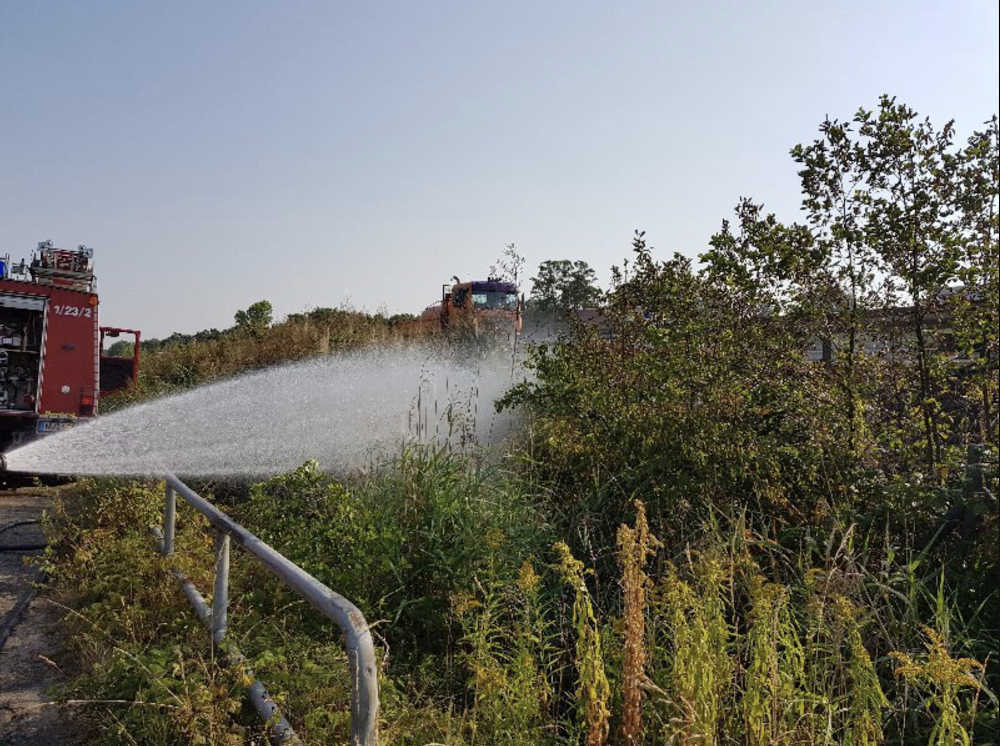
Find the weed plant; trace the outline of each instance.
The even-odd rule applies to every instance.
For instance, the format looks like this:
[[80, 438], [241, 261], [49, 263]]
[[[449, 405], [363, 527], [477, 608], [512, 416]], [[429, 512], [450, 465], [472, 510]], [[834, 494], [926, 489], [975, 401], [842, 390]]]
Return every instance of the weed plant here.
[[[576, 743], [847, 744], [974, 742], [989, 743], [988, 730], [996, 721], [996, 700], [985, 679], [983, 661], [952, 656], [957, 631], [946, 613], [931, 627], [915, 631], [920, 645], [873, 655], [892, 609], [866, 605], [866, 593], [880, 587], [879, 577], [853, 574], [865, 564], [842, 542], [825, 564], [813, 565], [808, 549], [793, 555], [740, 520], [706, 526], [702, 540], [679, 553], [655, 545], [638, 506], [634, 524], [621, 526], [621, 601], [601, 610], [593, 594], [595, 576], [554, 534], [502, 474], [471, 470], [456, 456], [410, 450], [393, 468], [351, 484], [320, 473], [312, 464], [255, 486], [234, 512], [240, 520], [320, 578], [356, 601], [372, 621], [379, 645], [383, 743], [564, 744]], [[44, 559], [66, 611], [69, 646], [63, 664], [78, 674], [63, 695], [93, 701], [86, 709], [97, 741], [107, 743], [249, 743], [261, 739], [261, 725], [244, 702], [245, 673], [218, 667], [206, 638], [145, 530], [158, 522], [163, 486], [105, 481], [84, 481], [63, 492], [47, 524], [54, 542]], [[245, 554], [233, 551], [231, 634], [307, 743], [345, 743], [349, 730], [347, 665], [334, 628]], [[211, 588], [212, 546], [204, 520], [181, 506], [175, 562], [204, 590]]]

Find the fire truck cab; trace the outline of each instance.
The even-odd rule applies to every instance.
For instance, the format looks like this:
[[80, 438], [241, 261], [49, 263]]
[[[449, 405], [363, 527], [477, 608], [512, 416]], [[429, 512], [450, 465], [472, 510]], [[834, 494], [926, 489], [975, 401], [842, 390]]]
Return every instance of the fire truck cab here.
[[[9, 256], [0, 257], [0, 453], [34, 437], [61, 429], [77, 421], [97, 415], [101, 392], [101, 345], [103, 336], [98, 321], [99, 303], [93, 266], [93, 250], [81, 244], [75, 251], [55, 248], [50, 240], [39, 243], [30, 264], [23, 260], [16, 264], [11, 263]], [[138, 358], [134, 357], [129, 375], [113, 377], [117, 383], [136, 380]]]
[[425, 309], [422, 318], [430, 319], [436, 314], [442, 330], [468, 329], [476, 334], [488, 330], [492, 332], [518, 333], [522, 330], [523, 300], [519, 298], [516, 284], [491, 277], [484, 281], [460, 282], [442, 287], [442, 299], [440, 303]]

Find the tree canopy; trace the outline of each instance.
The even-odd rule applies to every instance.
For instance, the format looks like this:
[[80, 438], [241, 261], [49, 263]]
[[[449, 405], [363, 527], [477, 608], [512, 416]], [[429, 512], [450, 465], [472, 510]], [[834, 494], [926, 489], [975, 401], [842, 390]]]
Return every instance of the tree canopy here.
[[252, 333], [257, 333], [267, 328], [272, 322], [272, 306], [270, 302], [266, 300], [262, 300], [252, 304], [245, 310], [238, 310], [234, 315], [234, 319], [238, 330], [248, 331]]
[[595, 306], [600, 300], [602, 291], [596, 286], [596, 274], [587, 262], [580, 260], [572, 261], [567, 259], [543, 261], [539, 267], [538, 275], [532, 279], [531, 303], [536, 309], [547, 312], [567, 312]]

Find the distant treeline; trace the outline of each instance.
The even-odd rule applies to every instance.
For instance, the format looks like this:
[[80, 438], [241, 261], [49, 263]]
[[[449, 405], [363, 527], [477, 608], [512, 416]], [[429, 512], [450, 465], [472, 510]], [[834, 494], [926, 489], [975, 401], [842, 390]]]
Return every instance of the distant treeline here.
[[[234, 313], [235, 325], [221, 330], [217, 328], [204, 329], [193, 333], [174, 332], [167, 337], [142, 339], [140, 345], [141, 353], [150, 353], [200, 342], [207, 342], [259, 333], [272, 325], [272, 307], [269, 301], [261, 300], [251, 305], [248, 309]], [[388, 316], [380, 313], [372, 314], [341, 308], [318, 307], [305, 312], [288, 314], [284, 323], [298, 324], [308, 322], [323, 324], [333, 324], [359, 316], [368, 316], [376, 323], [383, 323], [390, 327], [415, 318], [414, 314], [395, 314]], [[134, 344], [127, 340], [117, 340], [106, 349], [105, 355], [128, 357], [133, 354]]]

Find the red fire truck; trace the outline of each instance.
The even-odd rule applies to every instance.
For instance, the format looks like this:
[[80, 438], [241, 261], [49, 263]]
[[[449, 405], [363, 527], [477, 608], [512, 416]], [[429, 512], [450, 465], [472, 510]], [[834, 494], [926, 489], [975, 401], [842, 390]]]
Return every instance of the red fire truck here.
[[[46, 240], [40, 243], [31, 261], [12, 264], [9, 257], [0, 257], [0, 452], [4, 452], [31, 438], [64, 428], [81, 418], [97, 415], [100, 395], [124, 387], [135, 381], [138, 370], [139, 331], [98, 326], [98, 306], [92, 249], [81, 245], [75, 250], [58, 249]], [[104, 336], [117, 336], [124, 332], [135, 336], [134, 352], [131, 358], [106, 357], [101, 354]]]
[[498, 338], [520, 333], [523, 326], [523, 300], [518, 297], [516, 284], [491, 277], [484, 281], [461, 282], [454, 276], [455, 284], [442, 286], [442, 301], [426, 308], [422, 313], [417, 323], [422, 324], [427, 331], [468, 332], [478, 337], [483, 334]]

